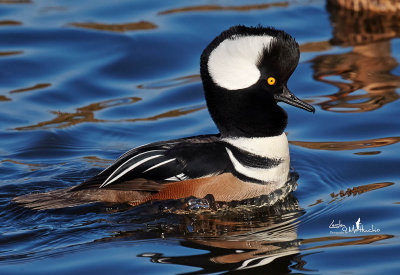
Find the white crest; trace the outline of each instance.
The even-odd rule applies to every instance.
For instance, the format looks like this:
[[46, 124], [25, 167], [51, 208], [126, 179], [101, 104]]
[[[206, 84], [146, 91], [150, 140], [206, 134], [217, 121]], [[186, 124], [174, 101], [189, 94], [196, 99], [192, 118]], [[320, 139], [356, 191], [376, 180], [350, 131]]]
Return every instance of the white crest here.
[[269, 48], [274, 39], [272, 36], [266, 35], [261, 35], [257, 36], [233, 36], [220, 43], [211, 53], [208, 62], [208, 69], [211, 77], [216, 84], [229, 90], [234, 90], [246, 88], [252, 85], [258, 81], [260, 77], [260, 72], [257, 66], [257, 63], [263, 51], [264, 50]]

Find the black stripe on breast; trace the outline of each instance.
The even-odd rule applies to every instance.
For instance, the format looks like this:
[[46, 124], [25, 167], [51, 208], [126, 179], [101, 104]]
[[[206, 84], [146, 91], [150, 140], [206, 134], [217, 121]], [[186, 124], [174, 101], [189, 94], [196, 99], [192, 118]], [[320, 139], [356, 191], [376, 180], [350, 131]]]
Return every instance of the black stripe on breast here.
[[264, 185], [268, 183], [269, 183], [268, 180], [263, 181], [263, 180], [258, 179], [247, 176], [238, 172], [234, 169], [231, 172], [234, 176], [241, 180], [245, 182], [248, 182], [256, 184]]
[[282, 159], [270, 158], [259, 156], [249, 152], [236, 147], [229, 143], [225, 143], [225, 147], [227, 147], [231, 151], [234, 156], [242, 165], [254, 168], [265, 168], [263, 169], [275, 167], [282, 163], [283, 161]]

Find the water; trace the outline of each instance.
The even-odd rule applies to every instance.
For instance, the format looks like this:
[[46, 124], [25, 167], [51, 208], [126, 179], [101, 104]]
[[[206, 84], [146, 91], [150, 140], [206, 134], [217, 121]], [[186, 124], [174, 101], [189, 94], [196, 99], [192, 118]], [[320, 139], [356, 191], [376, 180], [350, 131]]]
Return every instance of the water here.
[[[400, 230], [399, 205], [400, 100], [400, 39], [398, 15], [384, 15], [371, 18], [362, 14], [351, 15], [317, 0], [273, 1], [113, 1], [50, 1], [0, 1], [0, 158], [0, 274], [65, 274], [95, 272], [99, 274], [145, 273], [150, 274], [192, 274], [237, 272], [326, 274], [335, 273], [399, 273]], [[291, 165], [300, 176], [297, 192], [275, 207], [238, 207], [216, 212], [200, 210], [182, 213], [167, 210], [180, 202], [157, 203], [134, 208], [96, 204], [68, 209], [37, 211], [23, 208], [10, 202], [14, 196], [72, 186], [95, 174], [131, 147], [155, 141], [217, 132], [206, 110], [199, 74], [199, 57], [204, 47], [221, 31], [235, 24], [275, 26], [293, 35], [301, 45], [301, 61], [289, 83], [290, 89], [316, 107], [315, 115], [284, 105], [289, 115], [288, 138], [290, 142]], [[365, 232], [351, 230], [359, 219]]]

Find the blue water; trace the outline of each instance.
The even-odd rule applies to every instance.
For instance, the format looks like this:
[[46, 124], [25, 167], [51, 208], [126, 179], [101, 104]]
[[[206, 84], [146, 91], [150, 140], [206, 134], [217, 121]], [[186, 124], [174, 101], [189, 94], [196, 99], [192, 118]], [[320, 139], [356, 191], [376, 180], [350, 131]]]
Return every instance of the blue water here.
[[[384, 27], [376, 32], [348, 26], [355, 23], [339, 10], [326, 7], [325, 1], [174, 1], [65, 1], [7, 0], [0, 3], [0, 274], [71, 274], [92, 272], [98, 274], [193, 274], [238, 272], [326, 274], [335, 273], [370, 274], [399, 273], [400, 197], [399, 181], [400, 169], [400, 65], [399, 20], [391, 20], [389, 15], [378, 17]], [[289, 198], [275, 207], [233, 208], [227, 211], [182, 213], [163, 211], [166, 205], [158, 203], [134, 208], [96, 204], [67, 209], [39, 211], [24, 208], [11, 202], [15, 196], [73, 186], [94, 175], [128, 149], [149, 142], [217, 132], [206, 110], [199, 74], [199, 57], [205, 46], [224, 29], [236, 24], [273, 26], [292, 34], [301, 46], [301, 61], [289, 82], [289, 88], [298, 96], [313, 104], [318, 111], [313, 115], [285, 104], [290, 119], [286, 131], [290, 142], [291, 166], [300, 175], [297, 191]], [[344, 232], [342, 228], [351, 229], [359, 218], [365, 232]], [[365, 32], [364, 39], [356, 40]]]

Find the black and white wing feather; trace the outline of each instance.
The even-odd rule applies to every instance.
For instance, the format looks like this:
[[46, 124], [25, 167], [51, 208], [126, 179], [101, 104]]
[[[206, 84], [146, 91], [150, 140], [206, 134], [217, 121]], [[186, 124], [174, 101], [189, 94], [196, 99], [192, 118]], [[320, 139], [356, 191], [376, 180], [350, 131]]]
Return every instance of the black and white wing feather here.
[[[269, 179], [264, 179], [264, 175], [268, 169], [278, 166], [283, 160], [259, 156], [243, 150], [228, 143], [224, 142], [217, 135], [208, 135], [154, 143], [135, 148], [122, 155], [116, 162], [96, 176], [79, 185], [78, 189], [94, 187], [131, 188], [136, 191], [141, 180], [147, 180], [147, 183], [140, 184], [140, 190], [155, 191], [160, 188], [160, 184], [204, 177], [230, 172], [239, 178], [249, 181], [262, 183]], [[252, 175], [250, 179], [247, 175]], [[150, 186], [152, 182], [155, 186]], [[259, 173], [254, 176], [255, 172]]]
[[169, 141], [153, 143], [132, 149], [121, 156], [116, 162], [96, 176], [82, 184], [81, 188], [86, 188], [90, 186], [96, 185], [101, 188], [110, 186], [114, 186], [141, 178], [154, 181], [168, 182], [179, 181], [224, 173], [227, 169], [227, 155], [217, 136], [209, 135]]
[[[174, 169], [171, 170], [170, 168], [176, 168], [179, 164], [175, 157], [166, 157], [167, 150], [163, 149], [153, 149], [140, 152], [140, 151], [129, 155], [123, 159], [115, 169], [105, 180], [99, 187], [103, 187], [113, 183], [126, 179], [138, 177], [144, 177], [146, 174], [151, 175], [152, 173], [157, 171], [157, 176], [150, 176], [151, 178], [156, 179], [161, 179], [166, 176], [164, 170], [169, 170], [174, 174]], [[164, 167], [168, 167], [167, 169]]]

